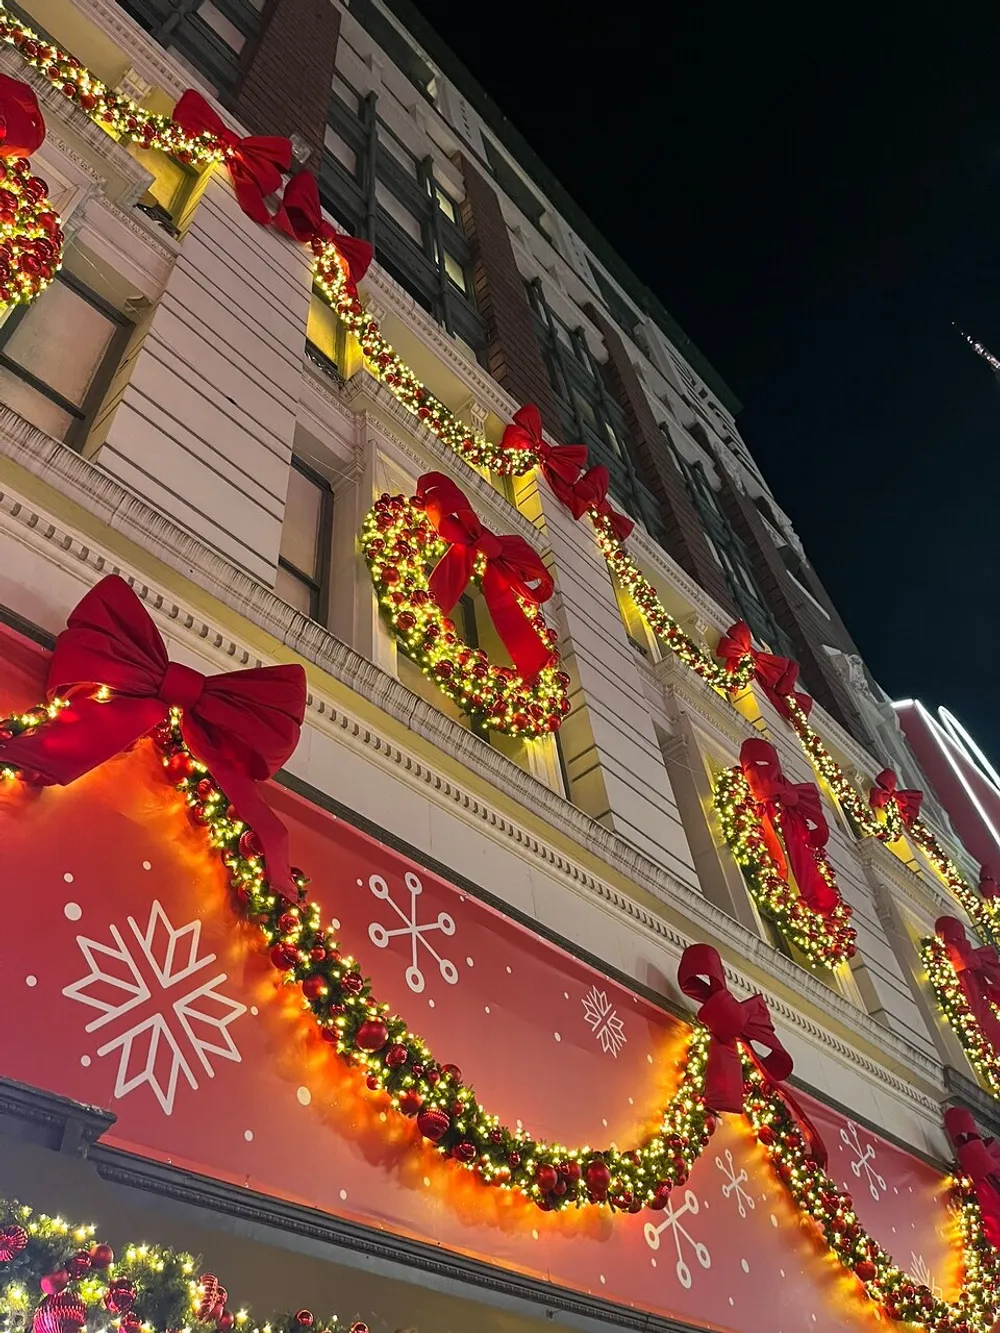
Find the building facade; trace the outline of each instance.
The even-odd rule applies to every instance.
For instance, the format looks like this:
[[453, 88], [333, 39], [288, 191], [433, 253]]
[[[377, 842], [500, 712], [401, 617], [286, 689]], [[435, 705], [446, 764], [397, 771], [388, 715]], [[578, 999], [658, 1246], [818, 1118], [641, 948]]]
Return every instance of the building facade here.
[[[0, 377], [0, 864], [10, 907], [0, 950], [0, 1305], [10, 1329], [249, 1327], [367, 1327], [374, 1333], [623, 1329], [856, 1330], [893, 1320], [951, 1333], [992, 1328], [996, 1302], [989, 1188], [944, 1129], [949, 1107], [995, 1128], [1000, 1069], [990, 986], [994, 920], [973, 860], [921, 778], [919, 765], [737, 427], [738, 402], [703, 356], [611, 250], [410, 6], [373, 0], [35, 0], [0, 10], [0, 67], [7, 99]], [[29, 159], [15, 145], [20, 84], [34, 95], [48, 131]], [[56, 1221], [92, 1219], [117, 1258]]]

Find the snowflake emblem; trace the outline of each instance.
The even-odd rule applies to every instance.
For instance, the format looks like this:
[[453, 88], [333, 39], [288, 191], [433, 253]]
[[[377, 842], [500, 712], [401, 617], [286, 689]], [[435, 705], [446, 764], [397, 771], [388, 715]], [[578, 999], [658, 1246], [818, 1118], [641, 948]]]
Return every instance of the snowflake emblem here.
[[419, 948], [421, 944], [437, 963], [442, 978], [450, 985], [456, 984], [459, 977], [458, 969], [452, 961], [441, 956], [427, 938], [429, 932], [437, 931], [446, 936], [454, 936], [456, 928], [454, 919], [446, 913], [440, 913], [436, 921], [418, 925], [417, 900], [424, 890], [421, 881], [415, 873], [407, 871], [404, 878], [410, 894], [409, 914], [403, 910], [392, 897], [387, 881], [377, 874], [369, 877], [369, 888], [374, 897], [388, 903], [404, 925], [391, 929], [378, 922], [372, 922], [368, 929], [370, 941], [378, 948], [387, 948], [392, 939], [399, 936], [409, 937], [411, 944], [411, 962], [406, 970], [405, 977], [408, 987], [415, 993], [420, 994], [425, 988], [425, 977], [419, 965]]
[[860, 1182], [863, 1173], [872, 1197], [876, 1202], [887, 1189], [886, 1180], [875, 1170], [876, 1148], [870, 1140], [863, 1148], [860, 1142], [858, 1125], [849, 1121], [847, 1129], [841, 1128], [840, 1133], [841, 1142], [840, 1152], [846, 1146], [854, 1155], [854, 1160], [849, 1164], [853, 1174]]
[[[180, 1078], [197, 1091], [199, 1071], [214, 1078], [213, 1058], [239, 1063], [242, 1059], [228, 1029], [247, 1007], [222, 995], [218, 989], [227, 979], [224, 972], [206, 978], [203, 971], [216, 961], [215, 953], [200, 954], [201, 922], [196, 920], [175, 929], [158, 901], [153, 902], [144, 932], [132, 917], [127, 918], [135, 944], [113, 924], [109, 927], [111, 944], [80, 935], [76, 939], [90, 972], [61, 992], [68, 998], [98, 1012], [84, 1027], [88, 1034], [131, 1018], [131, 1024], [97, 1049], [99, 1058], [118, 1052], [119, 1061], [114, 1096], [120, 1099], [146, 1083], [166, 1115], [171, 1115]], [[197, 984], [178, 995], [173, 990], [197, 978]]]
[[740, 1217], [745, 1219], [747, 1212], [755, 1209], [755, 1200], [745, 1187], [749, 1182], [748, 1173], [745, 1167], [736, 1172], [731, 1150], [727, 1148], [724, 1152], [724, 1158], [717, 1155], [715, 1159], [716, 1166], [727, 1177], [726, 1182], [721, 1187], [721, 1192], [726, 1199], [735, 1195]]
[[910, 1274], [915, 1282], [927, 1287], [937, 1299], [942, 1297], [942, 1290], [936, 1283], [924, 1257], [911, 1251], [911, 1259]]
[[595, 984], [582, 1001], [585, 1020], [598, 1038], [603, 1052], [612, 1055], [616, 1058], [627, 1040], [622, 1019], [618, 1015], [607, 996], [606, 992], [598, 990]]
[[697, 1216], [699, 1211], [699, 1201], [691, 1189], [686, 1189], [683, 1206], [676, 1208], [669, 1201], [662, 1222], [658, 1224], [647, 1222], [644, 1227], [644, 1237], [649, 1248], [655, 1251], [660, 1247], [662, 1233], [669, 1231], [673, 1236], [677, 1253], [676, 1274], [682, 1287], [689, 1290], [693, 1282], [693, 1273], [685, 1258], [685, 1242], [690, 1248], [693, 1256], [704, 1270], [711, 1268], [711, 1256], [707, 1245], [695, 1239], [680, 1220], [686, 1215]]

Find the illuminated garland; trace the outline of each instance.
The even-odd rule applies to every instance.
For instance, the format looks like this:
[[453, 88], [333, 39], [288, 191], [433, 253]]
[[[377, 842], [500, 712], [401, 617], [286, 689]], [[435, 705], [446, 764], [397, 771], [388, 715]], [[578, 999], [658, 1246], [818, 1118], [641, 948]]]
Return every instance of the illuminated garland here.
[[848, 779], [810, 723], [807, 715], [792, 697], [786, 701], [791, 725], [811, 762], [837, 799], [857, 837], [873, 837], [889, 844], [906, 835], [927, 858], [936, 872], [986, 940], [996, 945], [1000, 939], [1000, 918], [997, 914], [1000, 904], [985, 900], [964, 878], [928, 826], [918, 819], [906, 830], [895, 802], [889, 802], [883, 812], [876, 813]]
[[997, 1254], [986, 1238], [972, 1182], [964, 1176], [953, 1178], [953, 1202], [957, 1212], [963, 1255], [963, 1283], [958, 1298], [952, 1303], [935, 1296], [930, 1288], [911, 1279], [865, 1229], [854, 1208], [853, 1201], [809, 1155], [806, 1141], [783, 1099], [770, 1089], [751, 1060], [745, 1059], [745, 1113], [769, 1155], [774, 1170], [803, 1215], [811, 1220], [815, 1234], [863, 1284], [866, 1294], [892, 1320], [943, 1333], [985, 1333], [993, 1327], [1000, 1301], [1000, 1274]]
[[[838, 895], [838, 904], [828, 917], [813, 910], [780, 873], [762, 833], [760, 808], [754, 800], [741, 768], [735, 767], [720, 772], [715, 785], [715, 806], [724, 836], [758, 906], [775, 924], [784, 936], [811, 961], [826, 967], [836, 967], [856, 954], [856, 933], [850, 923], [850, 909]], [[822, 877], [837, 890], [834, 870], [823, 849], [813, 848], [812, 852]]]
[[936, 935], [922, 939], [920, 951], [931, 984], [940, 1005], [976, 1073], [981, 1077], [994, 1097], [1000, 1100], [1000, 1054], [983, 1031], [964, 993], [943, 941]]
[[[567, 691], [571, 679], [559, 666], [558, 657], [527, 684], [513, 667], [494, 665], [486, 653], [459, 638], [453, 621], [444, 616], [428, 590], [428, 570], [446, 550], [446, 543], [434, 533], [424, 511], [401, 496], [383, 495], [365, 518], [361, 536], [362, 549], [378, 593], [380, 607], [403, 651], [450, 697], [473, 718], [475, 726], [484, 733], [493, 730], [516, 736], [537, 737], [557, 730], [570, 707]], [[557, 638], [537, 606], [522, 601], [525, 612], [555, 651]], [[476, 579], [480, 579], [485, 557], [479, 556]]]
[[[93, 1224], [80, 1225], [37, 1213], [24, 1204], [0, 1197], [0, 1328], [5, 1333], [76, 1333], [84, 1327], [88, 1333], [182, 1333], [239, 1330], [243, 1333], [330, 1333], [347, 1328], [335, 1317], [319, 1320], [307, 1309], [257, 1325], [246, 1310], [228, 1311], [228, 1294], [213, 1274], [198, 1272], [199, 1261], [186, 1253], [150, 1244], [129, 1244], [119, 1260], [109, 1245], [95, 1242], [96, 1228]], [[369, 1333], [368, 1325], [360, 1321], [350, 1324], [348, 1333]]]
[[45, 181], [32, 174], [30, 160], [23, 158], [0, 159], [0, 311], [15, 304], [27, 304], [48, 286], [61, 263], [64, 236], [58, 215], [52, 210]]
[[[210, 775], [183, 745], [175, 709], [171, 720], [152, 732], [167, 776], [184, 795], [192, 821], [201, 826], [229, 872], [229, 887], [236, 910], [260, 928], [272, 963], [287, 985], [298, 987], [324, 1038], [347, 1065], [356, 1069], [370, 1092], [386, 1098], [395, 1112], [414, 1121], [419, 1134], [486, 1185], [519, 1192], [544, 1211], [596, 1203], [625, 1213], [665, 1209], [674, 1186], [683, 1186], [717, 1126], [717, 1118], [705, 1104], [704, 1075], [711, 1037], [704, 1027], [693, 1023], [675, 1092], [654, 1135], [633, 1150], [569, 1148], [536, 1140], [525, 1130], [511, 1130], [485, 1110], [455, 1064], [439, 1064], [426, 1044], [374, 996], [355, 959], [340, 952], [332, 927], [323, 927], [318, 903], [308, 900], [303, 872], [294, 871], [299, 899], [295, 906], [270, 891], [256, 835], [238, 816]], [[863, 1283], [868, 1296], [892, 1319], [912, 1323], [932, 1333], [988, 1333], [1000, 1308], [1000, 1258], [987, 1242], [970, 1181], [955, 1183], [963, 1246], [964, 1278], [960, 1297], [950, 1305], [912, 1281], [865, 1231], [849, 1198], [817, 1164], [782, 1095], [765, 1081], [752, 1057], [744, 1056], [744, 1111], [794, 1202], [815, 1224], [816, 1234]], [[0, 722], [0, 737], [19, 734], [48, 722], [62, 705], [57, 701]], [[73, 1333], [70, 1329], [36, 1327], [32, 1333]], [[10, 768], [0, 768], [0, 776], [18, 777]]]

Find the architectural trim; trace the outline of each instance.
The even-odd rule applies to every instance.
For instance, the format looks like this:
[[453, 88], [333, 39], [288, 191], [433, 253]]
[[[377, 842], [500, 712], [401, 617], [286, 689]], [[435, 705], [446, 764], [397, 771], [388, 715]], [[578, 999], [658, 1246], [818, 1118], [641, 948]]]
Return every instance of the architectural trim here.
[[[865, 1045], [907, 1069], [923, 1087], [940, 1090], [941, 1068], [917, 1047], [883, 1027], [604, 826], [594, 820], [304, 616], [135, 497], [99, 469], [2, 408], [0, 412], [0, 454], [14, 460], [70, 498], [86, 493], [93, 514], [165, 563], [390, 716], [510, 797], [521, 809], [533, 811], [554, 830], [684, 917], [695, 938], [708, 938], [752, 965], [753, 975], [728, 969], [737, 990], [748, 993], [775, 980], [821, 1014], [828, 1014]], [[587, 870], [524, 826], [322, 695], [310, 692], [307, 708], [313, 724], [405, 773], [407, 782], [428, 786], [442, 803], [452, 803], [615, 910], [678, 954], [690, 941], [675, 925]], [[107, 550], [87, 544], [16, 494], [0, 488], [0, 530], [89, 580], [111, 572], [121, 573], [168, 631], [199, 655], [217, 658], [220, 667], [260, 665], [251, 650], [121, 565]], [[923, 1108], [934, 1103], [926, 1095], [803, 1014], [801, 1007], [771, 995], [771, 1009], [789, 1025]]]

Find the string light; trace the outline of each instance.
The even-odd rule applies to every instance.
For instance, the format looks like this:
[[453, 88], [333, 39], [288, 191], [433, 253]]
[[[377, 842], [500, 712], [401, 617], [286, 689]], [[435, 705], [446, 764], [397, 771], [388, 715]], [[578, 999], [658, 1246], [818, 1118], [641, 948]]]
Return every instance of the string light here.
[[996, 357], [980, 342], [974, 339], [957, 325], [953, 323], [954, 327], [965, 342], [996, 372], [1000, 373], [1000, 360]]
[[929, 980], [941, 1007], [964, 1049], [972, 1067], [983, 1080], [994, 1097], [1000, 1100], [1000, 1054], [983, 1031], [962, 989], [959, 978], [949, 957], [945, 943], [936, 935], [922, 939], [920, 950]]

